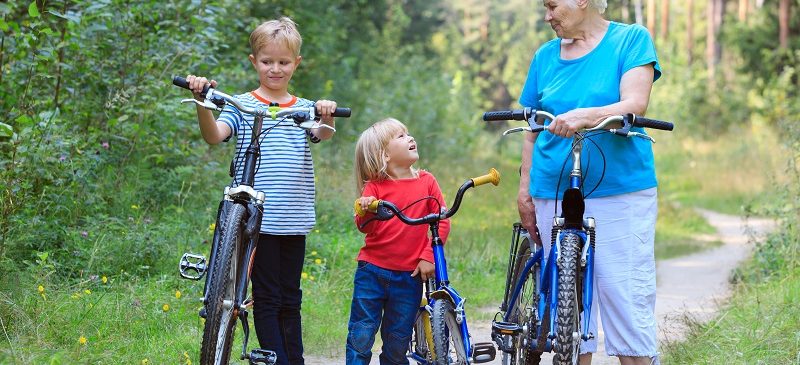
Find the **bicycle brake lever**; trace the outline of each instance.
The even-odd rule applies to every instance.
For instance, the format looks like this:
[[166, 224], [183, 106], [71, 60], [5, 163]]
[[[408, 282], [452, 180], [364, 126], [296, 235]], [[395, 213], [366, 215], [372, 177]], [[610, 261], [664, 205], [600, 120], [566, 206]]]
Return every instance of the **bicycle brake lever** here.
[[195, 104], [207, 109], [219, 111], [222, 111], [223, 109], [217, 106], [217, 105], [206, 99], [202, 102], [192, 98], [193, 99], [185, 99], [181, 100], [181, 103], [195, 103]]
[[503, 132], [503, 136], [514, 133], [523, 132], [523, 131], [532, 132], [532, 129], [529, 127], [519, 127], [515, 128], [509, 129]]
[[315, 121], [306, 121], [301, 123], [297, 124], [300, 128], [307, 129], [313, 129], [326, 128], [331, 130], [336, 133], [336, 129], [326, 124], [319, 123]]
[[648, 140], [652, 143], [655, 143], [655, 140], [650, 136], [642, 133], [636, 132], [629, 132], [628, 135], [630, 137], [636, 137]]

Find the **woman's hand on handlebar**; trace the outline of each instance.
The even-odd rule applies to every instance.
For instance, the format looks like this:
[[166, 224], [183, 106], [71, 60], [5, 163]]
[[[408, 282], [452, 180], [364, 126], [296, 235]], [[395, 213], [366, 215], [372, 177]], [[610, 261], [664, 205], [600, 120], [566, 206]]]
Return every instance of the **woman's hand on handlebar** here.
[[187, 75], [186, 80], [189, 84], [189, 88], [192, 92], [196, 100], [202, 101], [203, 97], [202, 92], [207, 85], [215, 89], [218, 83], [214, 80], [209, 81], [206, 77], [191, 75]]
[[579, 108], [556, 116], [547, 127], [547, 130], [552, 133], [559, 136], [569, 138], [573, 137], [578, 131], [591, 128], [597, 126], [602, 119], [595, 119], [587, 108]]

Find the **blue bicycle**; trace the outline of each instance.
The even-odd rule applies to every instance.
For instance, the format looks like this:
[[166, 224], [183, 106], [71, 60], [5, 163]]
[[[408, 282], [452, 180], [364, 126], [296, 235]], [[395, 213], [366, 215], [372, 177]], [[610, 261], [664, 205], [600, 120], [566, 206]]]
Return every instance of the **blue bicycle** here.
[[[443, 244], [439, 235], [439, 222], [452, 216], [458, 211], [464, 194], [468, 189], [488, 183], [499, 184], [499, 173], [493, 168], [488, 174], [468, 180], [459, 188], [451, 208], [429, 214], [420, 218], [411, 218], [402, 213], [403, 209], [388, 201], [378, 200], [370, 204], [368, 211], [376, 213], [375, 217], [363, 223], [364, 226], [373, 220], [387, 220], [397, 217], [403, 222], [410, 225], [429, 224], [434, 255], [435, 273], [433, 283], [426, 286], [426, 296], [422, 302], [415, 326], [410, 347], [409, 356], [419, 364], [426, 365], [430, 364], [443, 365], [454, 364], [463, 365], [493, 361], [497, 353], [493, 344], [489, 342], [473, 344], [469, 333], [464, 305], [465, 301], [451, 285], [449, 281]], [[354, 207], [357, 215], [362, 216], [366, 214], [356, 200]]]
[[[555, 217], [550, 239], [550, 250], [546, 261], [538, 232], [530, 233], [518, 223], [514, 224], [504, 296], [500, 309], [501, 320], [494, 319], [492, 326], [492, 338], [503, 353], [503, 364], [539, 365], [542, 352], [554, 352], [553, 365], [577, 364], [582, 342], [593, 338], [595, 334], [589, 332], [590, 315], [592, 306], [595, 240], [595, 218], [584, 217], [584, 196], [582, 189], [581, 155], [583, 143], [597, 133], [611, 133], [624, 137], [635, 137], [654, 140], [646, 134], [631, 130], [632, 127], [645, 127], [671, 131], [674, 124], [628, 114], [628, 115], [608, 117], [597, 126], [577, 133], [573, 140], [571, 155], [573, 163], [568, 186], [563, 195], [561, 215]], [[509, 129], [503, 135], [520, 132], [541, 132], [545, 130], [544, 126], [536, 123], [537, 118], [556, 119], [551, 113], [526, 109], [486, 112], [483, 119], [487, 121], [525, 120], [529, 126]], [[583, 328], [579, 328], [582, 315], [584, 319]]]

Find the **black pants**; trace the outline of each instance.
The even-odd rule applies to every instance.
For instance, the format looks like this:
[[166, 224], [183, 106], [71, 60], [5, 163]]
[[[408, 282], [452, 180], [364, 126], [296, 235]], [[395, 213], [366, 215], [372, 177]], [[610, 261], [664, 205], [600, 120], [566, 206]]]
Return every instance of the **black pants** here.
[[261, 233], [259, 240], [251, 274], [252, 289], [254, 301], [254, 318], [255, 330], [262, 349], [276, 351], [278, 365], [304, 365], [300, 312], [302, 295], [300, 282], [305, 252], [305, 236], [284, 236], [270, 235]]

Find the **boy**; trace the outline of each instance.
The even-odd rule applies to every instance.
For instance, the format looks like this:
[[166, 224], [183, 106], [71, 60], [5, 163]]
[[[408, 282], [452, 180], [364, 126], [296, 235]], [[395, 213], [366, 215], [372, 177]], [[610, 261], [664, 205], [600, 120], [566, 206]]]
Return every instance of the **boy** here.
[[[256, 175], [254, 188], [266, 194], [262, 224], [251, 276], [254, 305], [254, 324], [261, 349], [276, 351], [278, 364], [303, 364], [300, 309], [302, 293], [300, 289], [300, 280], [305, 253], [305, 237], [315, 224], [314, 198], [315, 192], [312, 160], [308, 141], [315, 143], [332, 137], [334, 131], [324, 128], [307, 131], [297, 128], [276, 128], [267, 134], [261, 145], [261, 167]], [[288, 83], [301, 61], [300, 51], [302, 40], [294, 22], [286, 17], [260, 24], [250, 35], [251, 53], [248, 57], [259, 77], [259, 87], [255, 90], [235, 97], [248, 108], [277, 102], [281, 107], [309, 107], [313, 102], [288, 94]], [[249, 144], [253, 117], [236, 113], [227, 107], [216, 121], [211, 111], [198, 106], [197, 111], [202, 137], [210, 144], [217, 144], [228, 139], [233, 135], [237, 137], [237, 151], [242, 152]], [[323, 123], [333, 127], [336, 102], [321, 99], [315, 105]], [[209, 82], [206, 78], [188, 75], [186, 79], [196, 98], [201, 98], [199, 93]], [[264, 128], [269, 128], [277, 122], [264, 118]], [[216, 81], [210, 80], [210, 86], [216, 87]]]

